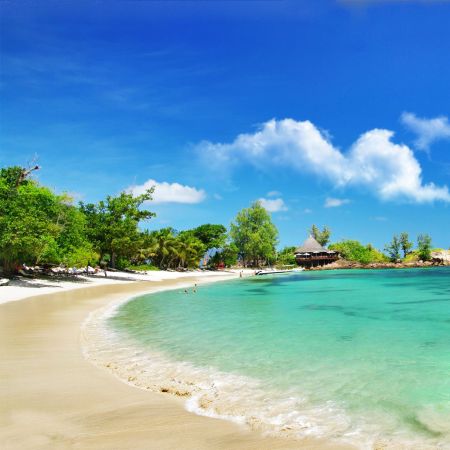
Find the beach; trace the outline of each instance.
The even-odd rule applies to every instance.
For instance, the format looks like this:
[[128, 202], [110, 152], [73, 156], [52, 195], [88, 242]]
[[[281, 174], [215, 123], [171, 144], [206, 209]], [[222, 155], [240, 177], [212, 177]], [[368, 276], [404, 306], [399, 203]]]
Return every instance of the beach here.
[[31, 288], [20, 296], [15, 290], [14, 300], [0, 305], [0, 335], [1, 349], [0, 372], [1, 383], [0, 440], [4, 449], [45, 449], [49, 448], [110, 449], [291, 449], [297, 448], [338, 449], [337, 445], [311, 440], [294, 441], [263, 436], [231, 422], [199, 416], [185, 411], [183, 400], [171, 395], [146, 391], [127, 385], [106, 371], [96, 367], [83, 357], [80, 344], [80, 327], [90, 313], [110, 303], [154, 290], [175, 288], [234, 277], [229, 274], [202, 276], [186, 274], [181, 278], [174, 275], [168, 280], [150, 282], [108, 282], [75, 289], [61, 289], [56, 292], [36, 296], [36, 291]]

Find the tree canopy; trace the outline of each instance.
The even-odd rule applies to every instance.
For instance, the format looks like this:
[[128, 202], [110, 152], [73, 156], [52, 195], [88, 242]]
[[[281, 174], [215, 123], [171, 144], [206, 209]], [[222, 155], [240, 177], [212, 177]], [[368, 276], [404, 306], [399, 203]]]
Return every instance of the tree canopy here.
[[359, 241], [353, 240], [343, 240], [343, 241], [330, 245], [329, 248], [339, 252], [343, 258], [349, 261], [354, 261], [359, 262], [362, 264], [368, 264], [374, 262], [384, 262], [386, 259], [384, 255], [380, 252], [375, 249], [371, 244], [365, 245], [361, 244]]
[[324, 226], [322, 230], [321, 230], [314, 224], [313, 224], [310, 229], [310, 233], [319, 244], [325, 247], [328, 243], [330, 241], [331, 231], [328, 226]]
[[427, 261], [431, 259], [431, 249], [432, 241], [431, 237], [427, 234], [420, 234], [417, 239], [418, 247], [418, 258], [424, 261]]
[[251, 206], [240, 211], [231, 225], [230, 234], [232, 242], [237, 248], [240, 256], [244, 265], [258, 266], [275, 260], [278, 235], [278, 230], [272, 222], [270, 215], [260, 202], [254, 202]]
[[0, 264], [6, 274], [14, 273], [20, 263], [32, 264], [60, 262], [64, 259], [73, 262], [86, 254], [93, 255], [92, 247], [87, 240], [84, 231], [85, 224], [84, 217], [76, 207], [71, 204], [70, 198], [65, 195], [56, 195], [49, 189], [28, 177], [30, 172], [20, 167], [9, 167], [0, 170]]
[[109, 262], [111, 267], [115, 268], [118, 258], [129, 258], [137, 251], [140, 246], [140, 234], [138, 226], [141, 221], [149, 219], [155, 215], [153, 212], [140, 208], [143, 203], [152, 199], [153, 188], [140, 195], [135, 197], [131, 193], [123, 192], [115, 197], [111, 196], [107, 196], [106, 200], [102, 200], [96, 204], [92, 203], [85, 204], [81, 201], [80, 208], [86, 218], [87, 224], [87, 235], [100, 255], [101, 260], [106, 253], [110, 258]]

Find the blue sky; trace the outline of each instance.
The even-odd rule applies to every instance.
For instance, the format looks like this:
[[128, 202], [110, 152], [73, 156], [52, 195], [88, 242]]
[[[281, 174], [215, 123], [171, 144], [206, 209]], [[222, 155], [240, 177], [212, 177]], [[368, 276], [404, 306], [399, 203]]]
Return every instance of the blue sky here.
[[138, 192], [148, 185], [158, 183], [153, 208], [158, 216], [146, 225], [151, 229], [166, 226], [182, 229], [207, 222], [229, 224], [238, 210], [261, 198], [279, 229], [281, 245], [294, 245], [302, 242], [311, 223], [331, 226], [334, 240], [351, 237], [383, 247], [393, 234], [406, 230], [414, 237], [421, 232], [430, 233], [436, 246], [450, 247], [450, 125], [447, 118], [450, 114], [450, 2], [401, 1], [212, 1], [2, 2], [0, 23], [1, 77], [0, 165], [27, 164], [36, 154], [42, 169], [38, 176], [42, 182], [85, 201], [93, 201], [128, 188]]

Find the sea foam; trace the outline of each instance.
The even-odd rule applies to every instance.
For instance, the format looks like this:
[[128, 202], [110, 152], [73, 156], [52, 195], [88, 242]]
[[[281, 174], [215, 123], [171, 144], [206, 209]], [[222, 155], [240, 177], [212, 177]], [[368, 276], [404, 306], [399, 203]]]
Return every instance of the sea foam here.
[[[422, 450], [441, 449], [450, 449], [450, 445], [438, 438], [413, 437], [393, 424], [390, 417], [351, 417], [343, 406], [331, 400], [320, 405], [312, 404], [307, 395], [300, 396], [295, 392], [269, 390], [261, 381], [250, 377], [224, 372], [211, 367], [199, 367], [187, 362], [173, 360], [163, 352], [144, 348], [138, 342], [112, 328], [108, 322], [123, 302], [117, 302], [90, 314], [82, 327], [82, 347], [85, 357], [94, 364], [109, 371], [125, 383], [141, 389], [171, 394], [184, 399], [186, 410], [200, 415], [228, 420], [266, 434], [295, 439], [318, 438], [336, 442], [352, 444], [361, 449], [403, 449], [418, 448]], [[417, 420], [431, 430], [448, 433], [448, 425], [445, 421], [445, 415], [434, 409], [424, 410], [418, 413]]]

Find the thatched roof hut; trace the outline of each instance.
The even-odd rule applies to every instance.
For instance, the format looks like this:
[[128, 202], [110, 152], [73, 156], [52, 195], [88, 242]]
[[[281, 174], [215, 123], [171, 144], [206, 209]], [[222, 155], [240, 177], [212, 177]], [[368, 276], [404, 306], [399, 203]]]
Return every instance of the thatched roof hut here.
[[295, 254], [296, 260], [298, 264], [306, 267], [310, 267], [314, 266], [327, 264], [337, 260], [339, 257], [339, 253], [332, 250], [329, 250], [320, 245], [314, 237], [311, 234], [304, 242], [302, 245], [295, 249]]

